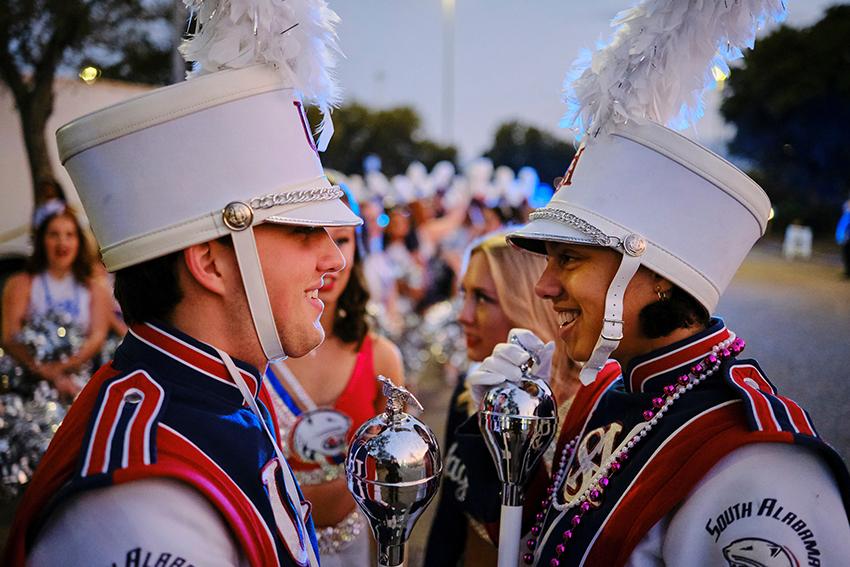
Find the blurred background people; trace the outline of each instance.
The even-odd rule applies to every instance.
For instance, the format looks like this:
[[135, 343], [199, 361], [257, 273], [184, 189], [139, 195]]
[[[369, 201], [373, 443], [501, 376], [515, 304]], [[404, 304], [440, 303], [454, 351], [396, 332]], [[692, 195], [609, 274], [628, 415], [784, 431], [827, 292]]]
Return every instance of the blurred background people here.
[[[323, 566], [370, 565], [374, 555], [370, 547], [370, 530], [348, 490], [343, 465], [348, 442], [361, 424], [384, 410], [385, 402], [377, 375], [384, 375], [397, 384], [404, 384], [404, 372], [398, 347], [371, 330], [367, 316], [368, 293], [363, 272], [364, 247], [358, 231], [353, 226], [327, 229], [344, 256], [346, 264], [342, 270], [325, 275], [319, 298], [325, 305], [320, 321], [325, 333], [324, 343], [305, 356], [277, 364], [268, 376], [287, 459], [294, 470], [304, 495], [311, 503]], [[356, 207], [349, 196], [346, 201]]]
[[[60, 199], [51, 199], [35, 211], [34, 251], [26, 271], [10, 276], [4, 288], [2, 308], [2, 342], [6, 352], [27, 370], [30, 383], [34, 379], [44, 379], [64, 397], [72, 398], [83, 385], [79, 382], [87, 376], [84, 368], [101, 350], [108, 330], [111, 316], [109, 291], [93, 277], [94, 259], [89, 242], [75, 214]], [[59, 339], [68, 338], [71, 345], [66, 349], [43, 348], [45, 341], [55, 340], [51, 333], [45, 338], [39, 332], [54, 330]], [[73, 337], [80, 337], [74, 345]]]
[[844, 272], [845, 278], [850, 278], [850, 198], [845, 202], [842, 209], [842, 214], [837, 225], [835, 237], [837, 244], [841, 247]]

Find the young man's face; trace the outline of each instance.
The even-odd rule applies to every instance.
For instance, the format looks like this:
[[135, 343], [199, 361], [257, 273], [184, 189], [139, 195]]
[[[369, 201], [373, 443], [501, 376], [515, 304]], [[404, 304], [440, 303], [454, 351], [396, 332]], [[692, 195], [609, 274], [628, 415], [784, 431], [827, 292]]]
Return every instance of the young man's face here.
[[264, 224], [254, 228], [258, 252], [264, 275], [269, 298], [282, 345], [286, 354], [293, 357], [303, 356], [320, 344], [324, 338], [324, 333], [319, 321], [323, 308], [323, 303], [318, 297], [318, 291], [322, 286], [322, 278], [324, 274], [341, 270], [345, 264], [343, 255], [324, 228]]

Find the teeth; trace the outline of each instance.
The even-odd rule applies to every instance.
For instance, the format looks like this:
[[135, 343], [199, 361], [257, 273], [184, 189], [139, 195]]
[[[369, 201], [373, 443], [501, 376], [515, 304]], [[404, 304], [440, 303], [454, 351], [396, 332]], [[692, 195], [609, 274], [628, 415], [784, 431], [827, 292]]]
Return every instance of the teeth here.
[[576, 319], [579, 314], [575, 311], [563, 311], [557, 313], [558, 322], [560, 327], [567, 325]]

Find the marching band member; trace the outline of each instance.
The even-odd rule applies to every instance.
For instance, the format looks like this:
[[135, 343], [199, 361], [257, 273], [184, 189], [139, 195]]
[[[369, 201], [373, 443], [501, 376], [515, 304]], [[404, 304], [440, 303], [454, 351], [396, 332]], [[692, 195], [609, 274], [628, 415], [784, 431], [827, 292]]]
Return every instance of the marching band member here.
[[[340, 200], [343, 191], [326, 180], [303, 108], [302, 96], [316, 101], [326, 114], [335, 94], [326, 68], [333, 49], [336, 15], [321, 1], [265, 5], [208, 0], [193, 3], [201, 28], [184, 50], [200, 75], [80, 118], [61, 128], [57, 136], [62, 161], [72, 177], [101, 248], [106, 269], [116, 272], [115, 291], [131, 330], [111, 361], [92, 378], [72, 407], [40, 465], [19, 510], [8, 547], [7, 565], [186, 565], [319, 566], [311, 512], [279, 448], [267, 397], [261, 394], [261, 372], [269, 361], [308, 353], [322, 342], [320, 289], [323, 276], [343, 268], [341, 253], [323, 226], [353, 226], [362, 222]], [[331, 128], [326, 124], [318, 146], [325, 145]]]
[[[581, 388], [561, 429], [553, 473], [545, 497], [525, 503], [533, 518], [524, 541], [523, 563], [538, 565], [688, 565], [824, 565], [844, 563], [850, 555], [849, 478], [840, 456], [818, 435], [808, 414], [795, 402], [779, 394], [757, 362], [742, 355], [747, 343], [711, 313], [738, 267], [766, 227], [771, 204], [760, 187], [732, 164], [664, 126], [680, 109], [679, 93], [701, 88], [704, 66], [719, 45], [742, 46], [751, 38], [753, 21], [771, 2], [724, 3], [647, 1], [621, 16], [618, 35], [573, 84], [587, 135], [549, 204], [531, 214], [529, 223], [507, 237], [513, 245], [547, 257], [547, 265], [535, 287], [538, 295], [550, 301], [560, 320], [559, 337], [573, 358], [583, 363]], [[494, 354], [477, 370], [482, 376], [505, 363]], [[675, 58], [689, 59], [685, 70]]]

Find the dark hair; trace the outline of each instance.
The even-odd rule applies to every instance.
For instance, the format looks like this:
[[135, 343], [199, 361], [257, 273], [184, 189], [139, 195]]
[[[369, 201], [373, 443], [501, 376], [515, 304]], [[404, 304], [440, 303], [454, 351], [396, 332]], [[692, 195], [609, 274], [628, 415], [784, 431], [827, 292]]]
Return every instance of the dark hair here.
[[[361, 343], [369, 330], [367, 315], [367, 304], [370, 297], [363, 271], [363, 263], [366, 249], [364, 244], [362, 231], [355, 229], [355, 252], [349, 280], [345, 288], [339, 297], [337, 303], [337, 312], [333, 322], [332, 334], [345, 343]], [[359, 208], [355, 209], [356, 202], [350, 192], [344, 187], [345, 193], [342, 200], [354, 210], [359, 213]]]
[[710, 315], [704, 306], [688, 293], [675, 285], [671, 288], [668, 299], [659, 300], [644, 307], [639, 314], [639, 321], [642, 333], [649, 338], [658, 338], [666, 336], [678, 329], [690, 327], [695, 325], [704, 326], [708, 324]]
[[[393, 213], [397, 213], [405, 215], [409, 218], [409, 228], [408, 232], [404, 237], [403, 241], [406, 248], [409, 252], [414, 252], [418, 250], [420, 245], [417, 233], [417, 224], [414, 217], [410, 215], [409, 210], [405, 207], [394, 207], [386, 210], [386, 214], [391, 218]], [[383, 249], [386, 249], [390, 242], [390, 238], [386, 228], [383, 235]]]
[[69, 208], [64, 209], [49, 216], [36, 227], [33, 241], [34, 245], [33, 253], [28, 262], [27, 272], [31, 274], [37, 274], [48, 270], [48, 264], [45, 240], [49, 224], [58, 217], [65, 217], [71, 220], [74, 225], [79, 244], [77, 254], [71, 267], [74, 278], [81, 284], [87, 285], [92, 275], [93, 269], [93, 254], [90, 241], [73, 211]]
[[153, 320], [167, 321], [177, 305], [184, 297], [179, 285], [177, 267], [182, 251], [179, 251], [135, 265], [115, 271], [114, 294], [119, 303], [126, 323], [133, 324]]
[[[36, 185], [35, 195], [36, 199], [36, 206], [40, 205], [52, 198], [67, 202], [67, 197], [63, 187], [59, 182], [52, 178], [43, 178]], [[51, 188], [55, 194], [55, 195], [48, 197], [47, 193]]]

